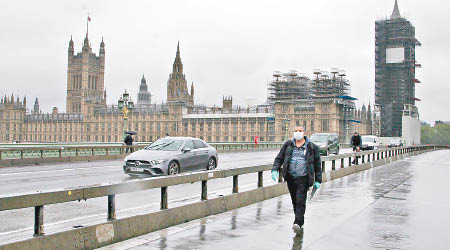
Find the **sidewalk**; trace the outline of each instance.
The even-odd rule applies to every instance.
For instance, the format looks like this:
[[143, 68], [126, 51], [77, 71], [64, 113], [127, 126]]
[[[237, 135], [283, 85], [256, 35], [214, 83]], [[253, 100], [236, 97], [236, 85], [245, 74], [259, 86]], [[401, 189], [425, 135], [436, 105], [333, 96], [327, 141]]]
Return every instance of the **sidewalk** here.
[[208, 217], [111, 245], [101, 249], [131, 249], [135, 250], [146, 249], [212, 249], [216, 250], [235, 249], [447, 249], [450, 244], [450, 197], [447, 192], [450, 188], [450, 151], [436, 151], [383, 166], [323, 184], [312, 201], [308, 200], [304, 231], [296, 235], [291, 228], [294, 217], [290, 197], [286, 195], [222, 214]]

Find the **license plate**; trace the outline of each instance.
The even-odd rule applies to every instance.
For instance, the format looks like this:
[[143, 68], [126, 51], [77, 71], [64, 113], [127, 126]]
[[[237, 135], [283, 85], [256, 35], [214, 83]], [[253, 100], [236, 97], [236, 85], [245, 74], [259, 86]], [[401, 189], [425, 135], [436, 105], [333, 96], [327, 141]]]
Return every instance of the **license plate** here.
[[138, 172], [144, 172], [144, 169], [142, 168], [132, 167], [128, 168], [131, 170], [129, 171]]

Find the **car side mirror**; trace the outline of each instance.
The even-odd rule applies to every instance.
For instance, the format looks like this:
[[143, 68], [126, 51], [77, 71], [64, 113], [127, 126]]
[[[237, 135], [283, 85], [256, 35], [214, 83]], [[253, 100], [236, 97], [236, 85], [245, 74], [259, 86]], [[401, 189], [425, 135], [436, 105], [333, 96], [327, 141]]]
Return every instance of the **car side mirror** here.
[[183, 148], [182, 152], [183, 150], [183, 153], [190, 152], [191, 150], [191, 148]]

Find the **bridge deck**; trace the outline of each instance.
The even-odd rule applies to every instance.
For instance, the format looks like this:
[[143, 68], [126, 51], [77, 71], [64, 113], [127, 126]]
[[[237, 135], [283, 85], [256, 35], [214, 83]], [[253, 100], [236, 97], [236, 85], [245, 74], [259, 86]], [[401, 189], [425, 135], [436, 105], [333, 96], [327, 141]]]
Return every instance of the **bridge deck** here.
[[294, 219], [289, 195], [276, 198], [222, 214], [208, 217], [111, 245], [101, 249], [212, 249], [216, 250], [227, 249], [434, 249], [447, 249], [450, 244], [450, 197], [448, 193], [450, 182], [450, 151], [435, 151], [369, 170], [327, 183], [324, 183], [312, 201], [308, 201], [304, 231], [296, 235], [291, 228]]

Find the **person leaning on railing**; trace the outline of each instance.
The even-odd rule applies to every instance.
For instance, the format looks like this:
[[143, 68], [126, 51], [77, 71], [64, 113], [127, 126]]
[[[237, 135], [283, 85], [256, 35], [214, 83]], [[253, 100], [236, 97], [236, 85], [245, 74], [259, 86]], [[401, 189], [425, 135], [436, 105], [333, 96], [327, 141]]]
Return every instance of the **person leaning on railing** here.
[[304, 128], [300, 126], [295, 127], [294, 138], [285, 142], [275, 159], [272, 170], [272, 179], [277, 182], [280, 170], [287, 183], [291, 197], [295, 218], [293, 226], [293, 230], [299, 234], [304, 223], [304, 216], [306, 208], [306, 200], [309, 187], [313, 186], [317, 189], [319, 188], [322, 181], [322, 176], [321, 161], [318, 146], [311, 142], [309, 140], [304, 134]]

